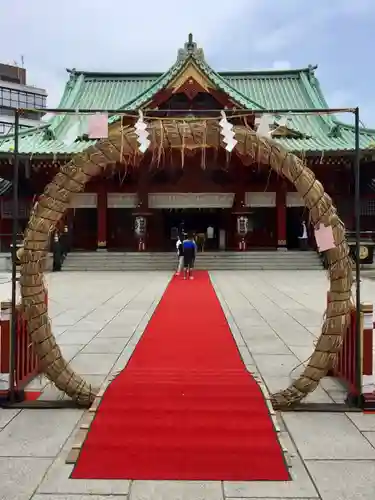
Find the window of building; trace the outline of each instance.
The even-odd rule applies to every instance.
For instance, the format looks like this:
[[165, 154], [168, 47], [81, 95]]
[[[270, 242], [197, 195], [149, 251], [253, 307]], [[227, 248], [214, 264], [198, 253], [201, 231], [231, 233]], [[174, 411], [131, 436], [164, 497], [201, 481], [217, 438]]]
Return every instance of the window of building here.
[[13, 126], [7, 123], [0, 123], [0, 135], [5, 135], [11, 132], [12, 127]]
[[35, 107], [40, 108], [45, 108], [46, 106], [46, 97], [41, 95], [36, 94], [35, 97]]
[[1, 81], [3, 81], [11, 83], [15, 83], [20, 84], [21, 82], [20, 78], [16, 78], [5, 75], [1, 75], [0, 78]]
[[1, 88], [0, 86], [0, 106], [19, 108], [46, 108], [46, 96], [29, 92], [19, 91], [11, 89]]
[[19, 92], [18, 95], [18, 103], [20, 107], [26, 107], [27, 103], [26, 92]]
[[0, 106], [0, 117], [1, 115], [3, 116], [7, 116], [11, 117], [15, 115], [14, 110], [6, 109], [2, 109]]
[[28, 108], [31, 108], [35, 106], [36, 96], [32, 94], [27, 94], [26, 97], [26, 103]]
[[8, 89], [4, 89], [0, 88], [0, 107], [1, 105], [6, 106], [10, 106], [11, 104], [11, 99], [10, 92]]

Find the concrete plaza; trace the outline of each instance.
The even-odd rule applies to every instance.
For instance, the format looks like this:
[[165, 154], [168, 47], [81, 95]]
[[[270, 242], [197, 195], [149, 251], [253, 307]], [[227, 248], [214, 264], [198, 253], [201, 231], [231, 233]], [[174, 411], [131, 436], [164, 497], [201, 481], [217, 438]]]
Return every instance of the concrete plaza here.
[[[283, 437], [290, 456], [292, 481], [284, 483], [258, 482], [97, 481], [69, 480], [72, 467], [64, 463], [84, 411], [73, 409], [47, 410], [0, 410], [0, 500], [105, 500], [186, 500], [275, 499], [371, 500], [375, 491], [375, 415], [327, 413], [286, 413], [280, 416]], [[272, 271], [226, 272], [211, 272], [211, 277], [245, 364], [249, 370], [260, 375], [271, 392], [285, 387], [311, 353], [321, 324], [328, 284], [325, 271]], [[99, 385], [125, 366], [171, 277], [171, 273], [92, 273], [65, 272], [48, 275], [50, 314], [53, 320], [53, 329], [65, 356], [76, 370], [94, 384]], [[307, 400], [313, 402], [343, 402], [344, 392], [334, 379], [324, 379], [320, 387]], [[63, 396], [42, 377], [32, 382], [31, 387], [44, 391], [44, 398], [55, 399]], [[366, 301], [375, 302], [375, 282], [364, 278], [361, 297]], [[9, 297], [9, 275], [0, 275], [0, 293], [3, 301]]]

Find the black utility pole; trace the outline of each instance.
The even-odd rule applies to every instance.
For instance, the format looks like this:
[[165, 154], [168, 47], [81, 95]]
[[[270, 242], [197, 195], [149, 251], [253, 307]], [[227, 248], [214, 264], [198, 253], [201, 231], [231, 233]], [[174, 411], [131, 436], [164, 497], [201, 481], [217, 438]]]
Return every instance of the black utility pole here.
[[360, 255], [361, 231], [360, 221], [361, 211], [360, 188], [360, 137], [359, 130], [360, 126], [359, 109], [357, 106], [354, 111], [355, 119], [355, 139], [354, 164], [355, 186], [355, 204], [354, 208], [355, 218], [355, 239], [356, 243], [355, 248], [355, 268], [356, 290], [356, 326], [357, 368], [357, 388], [361, 388], [362, 378], [361, 372], [362, 358], [362, 351], [360, 331], [361, 327], [360, 308], [361, 300]]
[[12, 314], [11, 319], [10, 342], [9, 385], [9, 398], [11, 403], [16, 402], [16, 388], [15, 379], [16, 359], [17, 337], [17, 292], [17, 270], [16, 266], [17, 258], [17, 247], [19, 202], [18, 194], [19, 186], [19, 132], [20, 110], [16, 109], [15, 112], [15, 120], [14, 124], [15, 128], [14, 141], [13, 166], [13, 208], [12, 213], [13, 217], [12, 236], [12, 250], [11, 255], [12, 259], [11, 296], [11, 308]]

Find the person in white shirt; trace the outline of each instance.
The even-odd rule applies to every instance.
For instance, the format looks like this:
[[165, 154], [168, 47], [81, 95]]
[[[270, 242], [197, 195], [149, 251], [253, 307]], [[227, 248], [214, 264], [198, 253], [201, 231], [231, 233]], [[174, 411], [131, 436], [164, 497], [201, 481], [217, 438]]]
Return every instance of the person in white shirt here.
[[183, 267], [184, 262], [183, 249], [183, 244], [182, 239], [179, 235], [177, 242], [176, 243], [176, 247], [178, 259], [178, 265], [176, 273], [176, 276], [179, 276], [181, 274]]
[[308, 236], [307, 229], [305, 221], [303, 221], [302, 224], [302, 232], [300, 236], [299, 237], [299, 244], [300, 248], [302, 251], [306, 251], [308, 248]]

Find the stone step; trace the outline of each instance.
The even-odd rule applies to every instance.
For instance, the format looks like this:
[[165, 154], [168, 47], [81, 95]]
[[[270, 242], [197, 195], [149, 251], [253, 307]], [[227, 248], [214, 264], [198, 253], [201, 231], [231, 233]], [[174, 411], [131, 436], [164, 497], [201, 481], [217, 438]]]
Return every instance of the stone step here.
[[[75, 264], [78, 265], [85, 265], [88, 261], [92, 265], [107, 265], [127, 263], [129, 262], [134, 264], [145, 265], [156, 265], [165, 264], [173, 265], [177, 264], [177, 260], [136, 260], [130, 259], [106, 261], [86, 259], [81, 261], [67, 259], [65, 265]], [[254, 263], [259, 263], [271, 261], [277, 263], [304, 263], [308, 262], [311, 263], [318, 262], [314, 259], [309, 258], [309, 259], [256, 259], [240, 260], [202, 259], [196, 261], [196, 265], [202, 264], [206, 265], [219, 263], [222, 264], [233, 264], [237, 263], [241, 264]]]
[[[129, 260], [131, 261], [107, 262], [109, 263], [85, 261], [81, 263], [77, 262], [68, 262], [64, 264], [64, 267], [73, 265], [78, 267], [79, 266], [84, 266], [88, 264], [91, 266], [96, 266], [100, 267], [125, 265], [129, 264], [135, 266], [165, 266], [174, 267], [178, 262], [136, 262]], [[230, 266], [235, 265], [242, 265], [257, 264], [255, 265], [267, 264], [270, 260], [249, 261], [205, 261], [195, 262], [195, 266], [222, 265], [226, 265]], [[274, 265], [280, 265], [309, 264], [313, 264], [317, 262], [313, 260], [300, 260], [298, 261], [271, 261]]]
[[[204, 261], [220, 260], [221, 261], [239, 261], [270, 260], [293, 260], [297, 259], [304, 260], [317, 258], [316, 254], [310, 253], [301, 253], [291, 254], [287, 253], [251, 254], [252, 253], [233, 255], [226, 255], [198, 254], [197, 259]], [[107, 254], [102, 256], [99, 254], [93, 253], [92, 255], [82, 256], [75, 254], [69, 254], [68, 259], [78, 262], [85, 262], [88, 258], [91, 262], [95, 261], [102, 262], [124, 261], [128, 260], [144, 262], [150, 261], [155, 262], [160, 261], [165, 262], [167, 261], [172, 262], [177, 259], [177, 255], [155, 255], [157, 256], [139, 254], [135, 255], [113, 255]]]
[[[322, 269], [322, 264], [317, 254], [312, 251], [305, 252], [295, 251], [280, 252], [274, 251], [251, 251], [249, 252], [209, 252], [199, 253], [196, 260], [195, 269], [216, 270], [309, 270]], [[148, 252], [139, 253], [123, 252], [99, 252], [78, 252], [70, 253], [63, 264], [63, 270], [70, 271], [171, 271], [175, 270], [177, 263], [177, 255], [173, 252], [158, 252], [154, 253]]]
[[[281, 270], [318, 270], [323, 268], [321, 266], [301, 265], [290, 266], [262, 265], [260, 266], [255, 264], [246, 266], [198, 266], [194, 269], [198, 270], [233, 271], [237, 270], [240, 271], [253, 270], [251, 271], [266, 269]], [[71, 266], [63, 268], [64, 271], [116, 271], [174, 271], [175, 267], [157, 266], [153, 267], [129, 266], [112, 266], [104, 267], [82, 266]]]
[[[271, 255], [278, 256], [284, 256], [299, 255], [303, 256], [310, 255], [316, 255], [315, 251], [306, 251], [304, 252], [292, 250], [288, 251], [257, 251], [235, 252], [224, 251], [220, 252], [198, 252], [198, 255], [203, 257], [207, 256], [218, 257], [232, 257], [241, 258], [249, 256], [267, 256]], [[129, 256], [134, 258], [139, 257], [143, 258], [148, 257], [176, 257], [176, 252], [118, 252], [94, 251], [92, 252], [71, 252], [69, 256], [79, 257], [83, 258], [95, 256], [106, 257], [117, 257]]]

